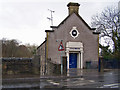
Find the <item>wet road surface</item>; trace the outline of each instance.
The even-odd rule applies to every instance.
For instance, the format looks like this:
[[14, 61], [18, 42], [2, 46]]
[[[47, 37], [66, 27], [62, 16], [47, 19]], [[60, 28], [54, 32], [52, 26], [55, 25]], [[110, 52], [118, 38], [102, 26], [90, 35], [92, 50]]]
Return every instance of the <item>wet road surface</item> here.
[[42, 88], [119, 88], [120, 84], [120, 70], [108, 70], [103, 72], [99, 72], [96, 70], [82, 70], [76, 69], [72, 69], [68, 72], [67, 76], [41, 76], [38, 78], [22, 78], [8, 79], [4, 79], [3, 82], [3, 86], [1, 87], [6, 88], [39, 88], [37, 89]]
[[105, 72], [98, 72], [94, 70], [88, 70], [84, 71], [86, 70], [81, 71], [77, 70], [72, 70], [74, 71], [70, 71], [69, 76], [69, 78], [58, 78], [42, 79], [40, 81], [40, 88], [57, 88], [55, 87], [62, 88], [119, 88], [120, 84], [119, 71], [117, 70], [113, 70]]

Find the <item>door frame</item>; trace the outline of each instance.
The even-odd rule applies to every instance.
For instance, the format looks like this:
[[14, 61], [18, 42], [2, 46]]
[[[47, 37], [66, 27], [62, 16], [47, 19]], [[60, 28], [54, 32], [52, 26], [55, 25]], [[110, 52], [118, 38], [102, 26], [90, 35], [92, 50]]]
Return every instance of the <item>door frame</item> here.
[[67, 42], [66, 45], [66, 49], [67, 63], [67, 69], [69, 69], [69, 53], [78, 53], [77, 58], [78, 56], [77, 63], [77, 68], [82, 69], [83, 69], [83, 44], [80, 42]]

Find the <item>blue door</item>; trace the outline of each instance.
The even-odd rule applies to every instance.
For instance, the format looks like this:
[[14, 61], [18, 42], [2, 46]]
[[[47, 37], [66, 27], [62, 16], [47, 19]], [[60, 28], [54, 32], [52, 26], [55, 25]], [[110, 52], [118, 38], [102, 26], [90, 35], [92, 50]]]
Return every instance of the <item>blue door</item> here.
[[77, 68], [77, 53], [70, 53], [69, 56], [69, 68]]

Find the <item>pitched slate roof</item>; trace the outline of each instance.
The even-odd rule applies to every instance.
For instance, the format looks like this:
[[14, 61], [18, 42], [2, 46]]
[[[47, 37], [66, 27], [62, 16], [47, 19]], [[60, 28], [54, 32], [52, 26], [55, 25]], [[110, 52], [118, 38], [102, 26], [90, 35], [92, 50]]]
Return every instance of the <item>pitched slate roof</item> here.
[[36, 48], [38, 49], [45, 43], [46, 43], [47, 40], [45, 38], [45, 41]]
[[[83, 23], [91, 30], [95, 30], [97, 28], [92, 28], [84, 21], [80, 15], [75, 13], [79, 18], [81, 20], [82, 20]], [[64, 22], [72, 15], [68, 15], [58, 26], [51, 26], [51, 28], [59, 28], [63, 23], [64, 25]]]

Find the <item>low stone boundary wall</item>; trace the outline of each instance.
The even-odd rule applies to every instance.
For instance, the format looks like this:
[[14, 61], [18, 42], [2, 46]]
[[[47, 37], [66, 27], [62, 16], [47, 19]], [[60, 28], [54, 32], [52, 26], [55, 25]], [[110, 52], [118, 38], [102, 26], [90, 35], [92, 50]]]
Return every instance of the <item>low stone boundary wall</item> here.
[[[46, 74], [47, 75], [61, 75], [61, 64], [56, 64], [51, 61], [52, 60], [47, 60]], [[66, 75], [67, 73], [67, 57], [62, 57], [63, 63], [63, 75]]]
[[33, 73], [32, 68], [33, 67], [32, 64], [32, 59], [30, 58], [23, 58], [25, 59], [19, 58], [3, 58], [2, 61], [2, 73], [3, 75], [12, 74], [29, 74]]

